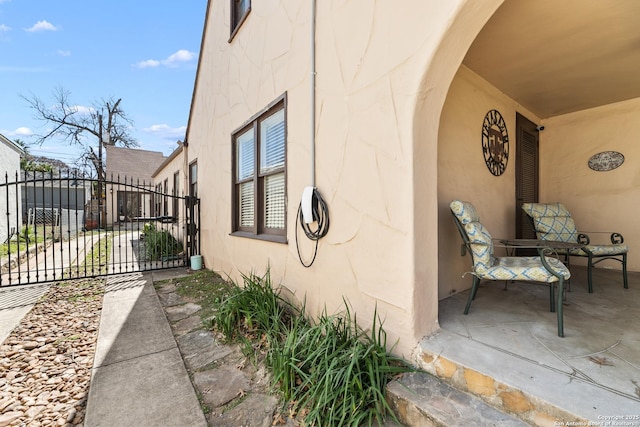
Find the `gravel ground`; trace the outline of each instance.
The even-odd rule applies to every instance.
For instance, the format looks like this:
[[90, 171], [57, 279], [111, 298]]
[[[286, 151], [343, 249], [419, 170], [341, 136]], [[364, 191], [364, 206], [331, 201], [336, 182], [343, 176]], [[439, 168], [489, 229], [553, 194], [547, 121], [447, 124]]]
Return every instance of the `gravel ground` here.
[[0, 426], [83, 426], [84, 416], [97, 338], [104, 291], [104, 281], [99, 279], [88, 279], [55, 283], [18, 325], [0, 347]]

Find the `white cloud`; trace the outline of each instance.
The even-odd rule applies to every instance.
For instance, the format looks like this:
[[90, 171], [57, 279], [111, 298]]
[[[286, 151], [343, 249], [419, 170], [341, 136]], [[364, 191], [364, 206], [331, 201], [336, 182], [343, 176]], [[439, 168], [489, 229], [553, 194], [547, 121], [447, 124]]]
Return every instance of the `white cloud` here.
[[186, 131], [186, 126], [172, 127], [166, 124], [156, 124], [142, 130], [165, 139], [175, 140], [176, 139], [184, 139]]
[[171, 55], [166, 59], [162, 61], [163, 65], [170, 67], [176, 66], [182, 63], [188, 62], [194, 59], [196, 55], [192, 52], [183, 49], [179, 50]]
[[[73, 106], [69, 106], [67, 110], [67, 113], [72, 113], [82, 115], [89, 115], [96, 110], [92, 107], [85, 106], [79, 105], [75, 105]], [[51, 108], [55, 109], [60, 110], [59, 106], [57, 105], [56, 105]]]
[[160, 65], [160, 61], [150, 59], [150, 60], [141, 61], [136, 64], [136, 68], [141, 68], [139, 69], [148, 68], [154, 68], [159, 66]]
[[76, 105], [78, 106], [74, 106], [75, 109], [78, 113], [88, 115], [95, 111], [93, 107], [91, 107]]
[[172, 68], [177, 67], [181, 64], [187, 63], [193, 61], [196, 57], [196, 53], [189, 51], [185, 49], [181, 49], [172, 54], [165, 59], [161, 60], [151, 59], [139, 62], [134, 66], [137, 68], [153, 68], [157, 67], [161, 65]]
[[25, 30], [25, 31], [30, 32], [53, 31], [57, 31], [59, 27], [57, 27], [45, 20], [41, 21], [39, 21], [31, 27], [26, 29]]
[[65, 57], [71, 56], [71, 51], [67, 50], [58, 50], [57, 53], [59, 55]]
[[94, 107], [89, 107], [80, 105], [76, 105], [76, 106], [71, 107], [72, 110], [81, 115], [89, 115], [95, 111]]
[[6, 136], [12, 138], [21, 137], [25, 137], [33, 135], [33, 131], [30, 129], [26, 127], [19, 127], [12, 131], [8, 130], [0, 130], [0, 134], [1, 133]]
[[29, 136], [33, 135], [33, 131], [30, 129], [26, 127], [19, 127], [14, 131], [15, 133], [15, 135], [22, 136]]
[[11, 30], [12, 29], [4, 24], [0, 24], [0, 33], [3, 32], [7, 32]]

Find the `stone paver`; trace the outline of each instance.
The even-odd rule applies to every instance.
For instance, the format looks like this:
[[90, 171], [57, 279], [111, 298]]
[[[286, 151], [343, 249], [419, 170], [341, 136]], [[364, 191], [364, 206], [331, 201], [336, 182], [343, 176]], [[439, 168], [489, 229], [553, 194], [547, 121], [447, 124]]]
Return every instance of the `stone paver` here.
[[288, 427], [293, 427], [299, 425], [293, 420], [277, 415], [279, 402], [277, 398], [269, 393], [269, 380], [266, 368], [261, 364], [257, 366], [243, 355], [238, 345], [234, 344], [229, 345], [221, 342], [220, 337], [203, 327], [198, 311], [200, 306], [184, 300], [175, 292], [177, 286], [172, 282], [164, 282], [156, 285], [157, 292], [168, 318], [186, 367], [192, 377], [192, 382], [205, 408], [207, 421], [210, 426], [230, 427], [245, 426], [267, 427], [272, 425], [275, 416]]
[[177, 341], [187, 368], [194, 371], [214, 362], [219, 360], [232, 353], [231, 347], [224, 345], [219, 345], [216, 341], [212, 332], [199, 329], [178, 337]]

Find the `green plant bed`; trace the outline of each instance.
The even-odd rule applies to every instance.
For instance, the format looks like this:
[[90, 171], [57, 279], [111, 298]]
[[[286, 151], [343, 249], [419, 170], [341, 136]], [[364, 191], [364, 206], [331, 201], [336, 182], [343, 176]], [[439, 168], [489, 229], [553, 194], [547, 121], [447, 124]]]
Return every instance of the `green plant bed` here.
[[168, 230], [157, 230], [155, 226], [150, 223], [146, 223], [143, 228], [144, 244], [147, 260], [168, 260], [176, 256], [183, 251], [183, 246], [181, 242], [177, 241], [173, 235]]
[[364, 332], [357, 324], [355, 315], [346, 300], [344, 312], [333, 315], [324, 313], [313, 319], [306, 315], [305, 306], [297, 307], [284, 300], [278, 287], [273, 288], [268, 271], [264, 276], [244, 275], [242, 286], [224, 279], [214, 272], [206, 269], [186, 277], [171, 280], [176, 286], [176, 292], [184, 298], [202, 306], [200, 313], [204, 325], [220, 333], [228, 341], [239, 343], [244, 353], [256, 362], [264, 362], [271, 372], [272, 386], [284, 402], [282, 412], [298, 417], [303, 425], [328, 426], [384, 425], [385, 417], [395, 417], [384, 396], [385, 385], [398, 374], [416, 371], [408, 362], [388, 352], [386, 334], [376, 312], [369, 332]]
[[307, 315], [304, 307], [295, 307], [280, 297], [279, 290], [273, 288], [268, 271], [265, 276], [245, 275], [243, 288], [235, 286], [224, 299], [220, 300], [212, 324], [229, 339], [242, 342], [249, 338], [253, 343], [253, 348], [266, 354], [266, 363], [271, 369], [275, 386], [290, 404], [290, 411], [299, 414], [307, 425], [330, 425], [335, 426], [383, 423], [386, 416], [395, 417], [384, 397], [384, 390], [387, 383], [398, 374], [416, 370], [405, 361], [387, 352], [386, 335], [376, 311], [370, 333], [363, 332], [356, 323], [356, 317], [345, 300], [345, 312], [333, 315], [323, 314], [312, 322]]

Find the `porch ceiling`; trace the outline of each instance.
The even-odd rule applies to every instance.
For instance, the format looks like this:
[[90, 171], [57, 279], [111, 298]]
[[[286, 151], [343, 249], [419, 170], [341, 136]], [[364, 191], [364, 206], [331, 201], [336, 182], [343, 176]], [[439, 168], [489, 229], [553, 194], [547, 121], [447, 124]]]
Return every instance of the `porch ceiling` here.
[[632, 0], [590, 1], [578, 0], [506, 0], [487, 23], [472, 45], [463, 61], [465, 65], [506, 94], [541, 118], [545, 118], [629, 99], [640, 97], [640, 26], [637, 21], [640, 14], [640, 1]]

